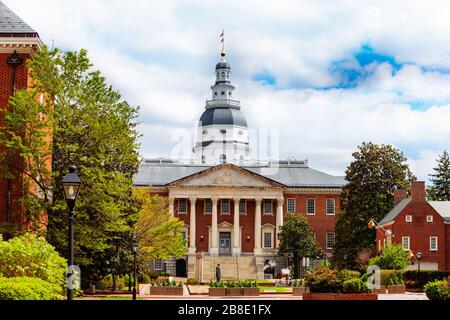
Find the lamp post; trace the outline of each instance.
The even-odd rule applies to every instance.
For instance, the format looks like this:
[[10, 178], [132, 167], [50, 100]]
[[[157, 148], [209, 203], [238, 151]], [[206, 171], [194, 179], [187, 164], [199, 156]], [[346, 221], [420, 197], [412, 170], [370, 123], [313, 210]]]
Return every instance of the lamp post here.
[[416, 255], [418, 263], [418, 270], [420, 273], [420, 261], [422, 257], [422, 253], [421, 250], [418, 250]]
[[138, 244], [137, 240], [134, 237], [132, 241], [133, 259], [133, 290], [132, 295], [133, 295], [132, 299], [135, 300], [137, 300], [136, 281], [136, 258], [137, 254]]
[[[67, 273], [68, 279], [74, 279], [70, 277], [73, 276], [74, 258], [73, 241], [74, 235], [73, 228], [74, 218], [73, 211], [77, 197], [78, 196], [81, 184], [81, 181], [77, 174], [77, 169], [74, 165], [69, 168], [69, 174], [63, 177], [62, 182], [64, 193], [68, 208], [69, 228], [69, 269], [70, 273]], [[67, 297], [68, 300], [73, 300], [73, 284], [68, 282]]]

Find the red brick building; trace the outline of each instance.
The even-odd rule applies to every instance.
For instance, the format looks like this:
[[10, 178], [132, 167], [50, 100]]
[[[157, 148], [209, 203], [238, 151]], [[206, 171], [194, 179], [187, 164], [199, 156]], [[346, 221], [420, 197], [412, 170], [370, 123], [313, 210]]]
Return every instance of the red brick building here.
[[[15, 90], [28, 88], [31, 80], [29, 76], [29, 71], [27, 65], [27, 60], [31, 58], [36, 50], [43, 45], [37, 33], [0, 1], [0, 105], [0, 109], [4, 109], [8, 107], [9, 100]], [[25, 210], [19, 200], [23, 192], [23, 177], [17, 174], [14, 179], [0, 179], [0, 223], [15, 224], [22, 222]], [[10, 155], [8, 162], [17, 166], [22, 160], [16, 155]], [[3, 116], [0, 112], [0, 128], [3, 124]], [[0, 150], [0, 152], [5, 152], [5, 150]]]
[[420, 262], [422, 270], [450, 270], [450, 201], [432, 202], [425, 199], [425, 182], [412, 182], [412, 188], [411, 197], [408, 197], [406, 191], [398, 189], [395, 193], [395, 206], [393, 210], [386, 215], [377, 228], [377, 251], [382, 250], [386, 243], [390, 242], [403, 245], [404, 250], [411, 251], [413, 255], [409, 269], [418, 269], [417, 252], [420, 251], [422, 255]]
[[[197, 141], [191, 161], [152, 159], [144, 162], [135, 178], [135, 187], [151, 187], [153, 193], [169, 198], [169, 210], [173, 216], [184, 222], [185, 227], [181, 230], [189, 241], [189, 256], [177, 261], [155, 261], [154, 270], [170, 272], [174, 275], [196, 277], [204, 281], [214, 278], [215, 265], [221, 264], [223, 279], [264, 279], [264, 266], [271, 260], [277, 263], [276, 274], [289, 263], [285, 258], [278, 255], [278, 234], [288, 211], [305, 216], [314, 230], [317, 242], [330, 258], [333, 252], [335, 216], [340, 212], [340, 193], [346, 179], [320, 172], [309, 167], [308, 161], [265, 161], [251, 160], [247, 121], [237, 100], [232, 100], [234, 88], [230, 82], [231, 68], [222, 52], [222, 61], [216, 65], [216, 82], [212, 88], [212, 100], [206, 102], [206, 109], [200, 119]], [[315, 263], [312, 258], [305, 260], [305, 265]]]

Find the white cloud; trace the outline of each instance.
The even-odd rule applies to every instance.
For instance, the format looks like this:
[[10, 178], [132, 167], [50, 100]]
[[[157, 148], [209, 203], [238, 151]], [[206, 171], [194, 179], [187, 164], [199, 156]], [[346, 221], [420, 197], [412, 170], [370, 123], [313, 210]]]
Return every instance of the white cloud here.
[[[450, 68], [450, 21], [448, 17], [450, 2], [446, 1], [391, 1], [265, 1], [207, 1], [81, 0], [76, 2], [65, 0], [5, 0], [6, 4], [37, 30], [49, 45], [53, 38], [58, 46], [70, 49], [87, 48], [94, 63], [127, 100], [141, 108], [142, 155], [147, 156], [170, 155], [174, 144], [171, 139], [174, 131], [181, 129], [190, 130], [203, 111], [204, 101], [210, 98], [209, 86], [213, 83], [213, 67], [218, 58], [218, 33], [226, 28], [228, 57], [233, 67], [233, 81], [238, 87], [236, 95], [242, 99], [243, 110], [251, 127], [279, 129], [282, 142], [280, 153], [284, 157], [309, 158], [312, 166], [336, 174], [342, 174], [351, 159], [351, 154], [362, 141], [369, 140], [379, 143], [391, 143], [405, 148], [416, 175], [425, 179], [437, 154], [450, 147], [450, 74], [422, 70]], [[370, 76], [361, 80], [355, 89], [314, 90], [309, 88], [333, 86], [339, 83], [338, 74], [330, 72], [330, 63], [346, 59], [349, 67], [358, 68], [357, 62], [352, 56], [366, 42], [378, 52], [395, 57], [396, 62], [408, 63], [395, 73], [389, 64], [373, 64], [362, 69]], [[257, 73], [268, 73], [277, 79], [278, 89], [250, 81]], [[421, 102], [428, 107], [423, 110], [414, 110], [410, 102]]]

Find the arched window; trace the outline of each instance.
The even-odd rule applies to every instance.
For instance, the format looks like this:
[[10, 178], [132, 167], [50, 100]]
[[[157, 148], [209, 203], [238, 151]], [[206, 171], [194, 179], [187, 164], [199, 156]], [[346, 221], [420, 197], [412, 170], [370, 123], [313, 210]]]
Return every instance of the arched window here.
[[226, 163], [227, 158], [226, 155], [222, 154], [220, 157], [221, 164], [222, 162], [223, 164]]

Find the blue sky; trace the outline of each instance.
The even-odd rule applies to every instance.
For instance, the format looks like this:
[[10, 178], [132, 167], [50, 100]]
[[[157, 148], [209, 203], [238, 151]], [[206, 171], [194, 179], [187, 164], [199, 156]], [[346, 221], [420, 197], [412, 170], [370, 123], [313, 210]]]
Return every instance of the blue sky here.
[[[446, 1], [389, 1], [252, 1], [205, 1], [197, 0], [175, 1], [155, 1], [133, 0], [133, 5], [123, 0], [80, 0], [75, 3], [68, 0], [5, 0], [4, 2], [39, 32], [44, 41], [50, 45], [53, 38], [57, 46], [71, 50], [86, 48], [94, 63], [130, 103], [141, 106], [142, 155], [146, 157], [170, 156], [177, 144], [176, 137], [192, 134], [210, 93], [214, 78], [214, 66], [220, 58], [219, 34], [225, 28], [226, 34], [227, 59], [233, 67], [233, 84], [237, 86], [236, 97], [240, 99], [250, 127], [259, 130], [278, 130], [280, 136], [279, 155], [284, 158], [309, 159], [311, 167], [342, 176], [358, 145], [364, 141], [393, 144], [404, 151], [415, 174], [421, 179], [426, 179], [440, 153], [450, 149], [450, 27], [450, 2]], [[186, 141], [186, 150], [191, 148], [192, 137]]]

